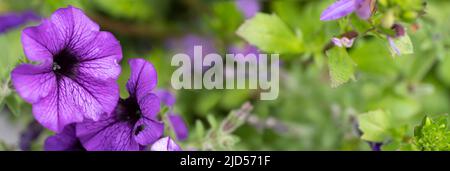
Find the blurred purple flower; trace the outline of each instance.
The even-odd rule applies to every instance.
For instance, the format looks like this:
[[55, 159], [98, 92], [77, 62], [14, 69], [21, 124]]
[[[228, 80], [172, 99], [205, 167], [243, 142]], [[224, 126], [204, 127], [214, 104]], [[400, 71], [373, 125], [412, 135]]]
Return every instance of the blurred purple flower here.
[[49, 151], [85, 151], [85, 149], [82, 145], [78, 138], [76, 137], [76, 133], [75, 124], [70, 124], [65, 127], [62, 132], [49, 137], [45, 140], [44, 149], [44, 150]]
[[20, 149], [26, 151], [31, 150], [31, 146], [34, 140], [35, 141], [37, 139], [44, 129], [39, 123], [34, 120], [30, 122], [25, 130], [21, 133], [19, 145]]
[[168, 115], [167, 116], [169, 122], [177, 138], [177, 140], [181, 140], [179, 141], [185, 140], [188, 136], [188, 129], [183, 119], [180, 115], [173, 114], [173, 107], [175, 103], [176, 100], [174, 95], [169, 91], [164, 89], [159, 89], [155, 91], [155, 93], [163, 104], [169, 107]]
[[88, 150], [97, 150], [132, 151], [143, 150], [148, 145], [152, 144], [163, 135], [164, 125], [156, 119], [160, 109], [160, 99], [151, 91], [157, 86], [157, 74], [152, 64], [142, 59], [130, 59], [129, 63], [131, 70], [131, 75], [126, 86], [130, 96], [126, 99], [120, 99], [113, 114], [98, 121], [88, 121], [77, 124], [77, 135], [85, 148]]
[[192, 34], [190, 34], [180, 38], [172, 39], [168, 41], [168, 47], [173, 50], [177, 53], [184, 53], [188, 55], [192, 58], [194, 57], [194, 47], [197, 46], [202, 46], [202, 56], [204, 56], [207, 54], [212, 53], [216, 53], [217, 51], [214, 44], [214, 40], [210, 38]]
[[176, 99], [174, 95], [168, 90], [163, 89], [159, 89], [154, 92], [156, 96], [158, 96], [161, 102], [165, 105], [171, 108], [172, 108], [176, 101]]
[[258, 59], [258, 57], [260, 53], [258, 48], [254, 46], [247, 44], [243, 45], [245, 46], [239, 46], [235, 45], [230, 47], [229, 49], [229, 53], [234, 54], [241, 54], [245, 56], [249, 54], [254, 54]]
[[238, 8], [244, 15], [246, 19], [253, 17], [258, 11], [259, 13], [261, 6], [260, 8], [259, 0], [236, 0], [235, 2]]
[[384, 143], [372, 142], [368, 142], [370, 147], [371, 147], [372, 151], [381, 151], [381, 147], [383, 144]]
[[175, 134], [176, 134], [177, 140], [181, 141], [186, 139], [188, 136], [188, 128], [185, 123], [182, 117], [178, 115], [174, 114], [168, 114], [168, 118], [170, 122], [170, 124], [172, 128], [173, 129]]
[[376, 0], [339, 0], [333, 4], [324, 11], [321, 15], [321, 16], [320, 20], [325, 21], [338, 19], [348, 15], [354, 12], [362, 19], [367, 20], [372, 15], [375, 6]]
[[152, 145], [150, 150], [153, 151], [182, 151], [182, 149], [169, 137], [165, 137], [163, 138], [162, 138], [157, 141]]
[[99, 31], [99, 26], [87, 17], [79, 8], [70, 7], [58, 9], [49, 19], [43, 20], [39, 26], [29, 27], [23, 30], [22, 37], [22, 42], [26, 56], [30, 60], [40, 65], [22, 64], [14, 69], [11, 74], [13, 84], [18, 93], [24, 100], [33, 105], [33, 113], [36, 120], [48, 129], [59, 132], [68, 124], [82, 121], [86, 118], [96, 120], [102, 115], [113, 111], [119, 97], [118, 86], [116, 82], [121, 69], [118, 63], [122, 58], [122, 51], [119, 43], [111, 33]]
[[17, 12], [8, 13], [0, 15], [0, 34], [3, 33], [4, 33], [10, 30], [18, 27], [31, 21], [36, 21], [40, 19], [41, 18], [32, 11], [23, 11], [25, 12], [21, 12], [17, 13]]

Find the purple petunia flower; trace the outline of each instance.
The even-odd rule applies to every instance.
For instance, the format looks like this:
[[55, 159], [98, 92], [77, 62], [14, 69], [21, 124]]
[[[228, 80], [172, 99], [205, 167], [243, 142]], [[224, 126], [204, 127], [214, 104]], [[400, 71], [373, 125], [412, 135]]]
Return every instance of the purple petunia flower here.
[[99, 26], [87, 17], [79, 8], [70, 7], [58, 9], [49, 19], [44, 19], [39, 26], [29, 27], [23, 30], [22, 37], [22, 42], [25, 54], [29, 60], [39, 63], [38, 65], [22, 64], [16, 67], [11, 74], [13, 84], [17, 92], [24, 100], [33, 105], [32, 112], [37, 121], [50, 130], [61, 132], [66, 125], [86, 119], [98, 120], [102, 115], [113, 111], [119, 97], [118, 86], [116, 82], [121, 70], [119, 63], [122, 58], [122, 51], [119, 43], [111, 33], [99, 31]]
[[261, 7], [260, 8], [259, 0], [236, 0], [235, 2], [238, 8], [244, 15], [246, 19], [253, 17], [256, 13], [260, 11]]
[[70, 124], [64, 128], [62, 132], [49, 137], [45, 140], [44, 149], [44, 150], [49, 151], [85, 151], [85, 149], [82, 145], [78, 138], [76, 137], [76, 133], [75, 124]]
[[24, 11], [26, 12], [16, 13], [8, 13], [0, 15], [0, 33], [2, 33], [6, 32], [11, 29], [13, 29], [22, 25], [30, 21], [35, 21], [39, 20], [39, 17], [32, 11]]
[[162, 122], [157, 121], [157, 115], [160, 110], [160, 99], [151, 91], [157, 86], [157, 74], [152, 64], [142, 59], [130, 59], [129, 63], [131, 70], [131, 75], [126, 86], [130, 96], [126, 99], [120, 99], [115, 110], [111, 115], [96, 121], [88, 121], [77, 124], [77, 135], [84, 147], [88, 150], [94, 150], [135, 151], [144, 149], [148, 145], [153, 143], [163, 135], [164, 127]]
[[376, 0], [339, 0], [333, 4], [324, 11], [321, 16], [320, 20], [325, 21], [338, 19], [348, 15], [354, 12], [362, 19], [367, 20], [372, 14], [374, 10]]
[[180, 147], [169, 137], [166, 137], [162, 138], [157, 141], [152, 145], [150, 150], [153, 151], [182, 151], [181, 147]]

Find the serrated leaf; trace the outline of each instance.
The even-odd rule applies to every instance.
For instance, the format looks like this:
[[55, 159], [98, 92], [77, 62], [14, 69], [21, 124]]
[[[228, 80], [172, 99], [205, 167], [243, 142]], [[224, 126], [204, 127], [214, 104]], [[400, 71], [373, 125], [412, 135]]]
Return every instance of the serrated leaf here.
[[246, 21], [241, 25], [237, 31], [237, 34], [243, 38], [251, 44], [257, 47], [266, 52], [273, 53], [278, 53], [295, 54], [300, 53], [304, 50], [302, 41], [296, 36], [293, 32], [278, 16], [274, 14], [270, 15], [268, 14], [258, 13], [252, 18]]
[[353, 80], [355, 79], [354, 75], [355, 69], [354, 70], [355, 64], [348, 54], [345, 48], [333, 48], [327, 52], [329, 68], [329, 72], [331, 80], [331, 86], [334, 88], [339, 86], [347, 82], [352, 79]]
[[390, 130], [393, 126], [391, 114], [387, 112], [380, 110], [375, 110], [377, 111], [373, 111], [359, 115], [358, 117], [359, 123], [359, 129], [363, 132], [362, 139], [367, 141], [376, 142], [382, 142], [387, 138], [390, 136]]

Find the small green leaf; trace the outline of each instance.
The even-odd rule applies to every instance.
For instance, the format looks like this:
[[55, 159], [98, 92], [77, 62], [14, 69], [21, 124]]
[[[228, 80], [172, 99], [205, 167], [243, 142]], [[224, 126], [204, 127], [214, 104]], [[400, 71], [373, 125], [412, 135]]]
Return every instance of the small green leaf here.
[[350, 57], [347, 52], [345, 48], [333, 48], [327, 52], [329, 68], [330, 75], [331, 81], [331, 86], [334, 88], [339, 86], [347, 82], [352, 79], [353, 80], [355, 79], [354, 75], [355, 69], [354, 70], [355, 64]]
[[448, 128], [448, 115], [444, 115], [437, 118], [433, 119], [429, 117], [425, 117], [420, 125], [415, 128], [414, 133], [414, 143], [420, 150], [427, 151], [450, 151], [450, 132]]
[[390, 46], [390, 50], [392, 54], [392, 56], [398, 56], [412, 54], [414, 53], [414, 48], [411, 40], [408, 34], [406, 32], [405, 35], [397, 38], [393, 38], [391, 43]]
[[271, 53], [276, 53], [295, 54], [300, 53], [304, 50], [302, 41], [296, 36], [293, 32], [278, 16], [274, 14], [271, 15], [267, 14], [259, 13], [254, 17], [245, 21], [239, 28], [237, 31], [237, 34], [246, 40], [251, 44], [256, 46], [262, 50]]
[[363, 132], [362, 139], [367, 141], [378, 142], [382, 142], [387, 138], [390, 136], [390, 129], [391, 129], [393, 125], [391, 115], [390, 113], [380, 110], [376, 110], [378, 111], [373, 111], [359, 115], [358, 119], [359, 121], [359, 129]]

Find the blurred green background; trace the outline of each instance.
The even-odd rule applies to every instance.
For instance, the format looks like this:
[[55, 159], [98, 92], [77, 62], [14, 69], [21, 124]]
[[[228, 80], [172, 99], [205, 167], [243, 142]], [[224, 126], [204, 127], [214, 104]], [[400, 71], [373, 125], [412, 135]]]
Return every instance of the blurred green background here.
[[[0, 0], [0, 15], [12, 12], [32, 11], [45, 19], [57, 9], [70, 5], [83, 9], [88, 16], [100, 25], [102, 30], [110, 31], [119, 39], [123, 50], [122, 72], [119, 82], [122, 97], [126, 97], [125, 84], [129, 76], [127, 58], [145, 58], [154, 64], [158, 73], [158, 87], [171, 90], [176, 96], [175, 112], [183, 116], [188, 125], [190, 133], [188, 140], [179, 142], [184, 149], [203, 150], [370, 150], [368, 143], [360, 137], [358, 126], [358, 116], [369, 111], [381, 110], [394, 116], [395, 132], [383, 137], [384, 148], [388, 150], [401, 149], [399, 143], [412, 144], [414, 127], [420, 124], [425, 115], [432, 117], [450, 112], [450, 38], [450, 23], [448, 19], [450, 12], [450, 0], [426, 0], [425, 14], [419, 18], [415, 16], [407, 18], [414, 12], [409, 5], [417, 4], [417, 0], [383, 0], [397, 5], [382, 7], [373, 18], [380, 18], [391, 8], [398, 11], [395, 15], [396, 21], [404, 23], [414, 47], [414, 54], [394, 57], [390, 54], [387, 41], [376, 36], [366, 36], [358, 40], [348, 52], [355, 64], [355, 79], [332, 89], [327, 58], [323, 50], [332, 37], [342, 34], [342, 21], [323, 22], [319, 20], [321, 12], [334, 2], [333, 0], [264, 0], [258, 1], [261, 13], [274, 14], [280, 18], [303, 48], [289, 53], [281, 53], [282, 67], [280, 71], [280, 93], [277, 100], [269, 101], [260, 101], [258, 90], [172, 90], [170, 82], [172, 73], [176, 68], [169, 64], [174, 53], [189, 51], [195, 43], [207, 46], [210, 51], [225, 54], [234, 46], [245, 46], [248, 42], [236, 34], [236, 30], [243, 24], [246, 18], [234, 0], [86, 0], [82, 1], [58, 0]], [[17, 64], [26, 61], [21, 47], [20, 38], [21, 30], [28, 25], [37, 25], [38, 21], [32, 21], [0, 34], [0, 136], [0, 150], [20, 150], [20, 141], [33, 123], [30, 105], [25, 103], [14, 91], [9, 80], [9, 73]], [[240, 121], [234, 121], [231, 115], [247, 101], [254, 107], [248, 117]], [[33, 138], [30, 150], [42, 150], [42, 142], [52, 132], [45, 130]], [[224, 122], [236, 122], [237, 130], [227, 131], [219, 130]], [[353, 14], [344, 20], [350, 20], [354, 23], [361, 23]], [[262, 53], [268, 50], [260, 49]]]

